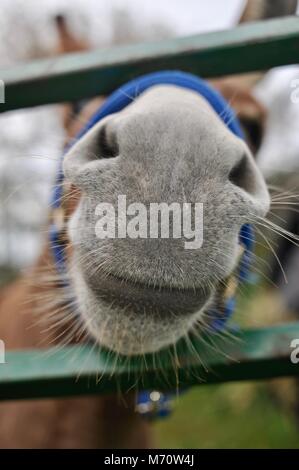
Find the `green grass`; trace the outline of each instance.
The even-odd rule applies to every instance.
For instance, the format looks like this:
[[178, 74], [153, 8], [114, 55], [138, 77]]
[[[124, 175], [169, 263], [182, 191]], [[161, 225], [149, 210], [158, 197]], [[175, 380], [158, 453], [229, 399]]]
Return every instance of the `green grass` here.
[[[285, 410], [291, 410], [291, 403], [298, 400], [296, 391], [291, 380], [285, 379], [277, 382], [248, 382], [194, 387], [184, 395], [179, 398], [171, 417], [154, 423], [155, 445], [164, 448], [299, 448], [299, 420], [296, 426], [292, 413]], [[277, 298], [262, 288], [254, 288], [249, 288], [239, 300], [238, 313], [235, 317], [239, 324], [255, 327], [273, 323], [281, 318], [280, 306]]]
[[268, 390], [264, 384], [240, 383], [210, 386], [203, 386], [192, 389], [179, 399], [172, 416], [163, 421], [159, 421], [154, 424], [155, 444], [161, 448], [295, 448], [299, 448], [299, 432], [292, 418], [280, 409], [269, 397]]

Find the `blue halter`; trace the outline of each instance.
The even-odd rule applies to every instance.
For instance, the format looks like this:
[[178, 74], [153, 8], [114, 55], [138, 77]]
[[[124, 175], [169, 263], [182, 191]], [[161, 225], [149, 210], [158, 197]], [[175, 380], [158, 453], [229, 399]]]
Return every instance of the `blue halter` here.
[[[109, 96], [99, 109], [67, 148], [67, 150], [90, 129], [104, 117], [122, 110], [144, 91], [156, 85], [173, 85], [195, 91], [205, 98], [229, 129], [242, 140], [244, 136], [234, 112], [224, 98], [205, 81], [191, 74], [178, 71], [162, 71], [141, 76], [123, 85]], [[236, 278], [239, 283], [245, 281], [248, 277], [254, 242], [253, 230], [251, 224], [244, 224], [241, 229], [239, 236], [239, 242], [243, 249]], [[66, 263], [65, 244], [61, 240], [61, 229], [56, 225], [55, 218], [50, 228], [50, 242], [56, 267], [62, 274], [66, 274]], [[211, 312], [215, 318], [211, 326], [211, 331], [223, 330], [232, 314], [235, 308], [235, 296], [233, 295], [225, 300], [223, 311], [219, 312], [215, 311]], [[51, 206], [54, 213], [61, 208], [63, 192], [62, 186], [63, 180], [62, 168], [60, 167], [52, 198]], [[167, 414], [169, 399], [161, 394], [161, 399], [156, 412], [160, 417]], [[138, 405], [150, 404], [148, 392], [140, 392]]]

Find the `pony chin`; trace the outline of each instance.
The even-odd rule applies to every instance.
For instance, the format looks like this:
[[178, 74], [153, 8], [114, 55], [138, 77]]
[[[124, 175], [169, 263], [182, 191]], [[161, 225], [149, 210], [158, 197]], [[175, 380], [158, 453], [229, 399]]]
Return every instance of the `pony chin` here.
[[126, 356], [141, 355], [149, 353], [154, 353], [175, 343], [180, 339], [188, 336], [193, 328], [202, 324], [203, 325], [204, 312], [211, 306], [213, 298], [213, 294], [208, 298], [203, 307], [196, 311], [182, 315], [178, 315], [171, 312], [165, 313], [157, 312], [149, 314], [147, 310], [135, 312], [129, 305], [126, 307], [121, 307], [113, 302], [108, 302], [100, 298], [89, 287], [85, 282], [81, 275], [77, 272], [74, 277], [75, 289], [79, 311], [81, 317], [87, 331], [90, 335], [98, 344], [118, 354]]

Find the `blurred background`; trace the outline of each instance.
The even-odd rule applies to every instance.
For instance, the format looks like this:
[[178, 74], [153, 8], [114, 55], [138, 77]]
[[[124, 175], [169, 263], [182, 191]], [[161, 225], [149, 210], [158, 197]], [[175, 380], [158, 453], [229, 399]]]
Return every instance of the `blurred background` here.
[[[242, 0], [187, 0], [183, 2], [179, 0], [75, 0], [71, 2], [64, 0], [0, 0], [0, 70], [21, 62], [52, 56], [58, 47], [57, 30], [53, 20], [56, 15], [64, 15], [69, 28], [79, 41], [88, 42], [92, 48], [103, 48], [135, 42], [151, 41], [229, 28], [237, 24], [246, 2]], [[0, 115], [0, 284], [3, 288], [35, 262], [41, 250], [48, 213], [48, 204], [65, 138], [58, 104], [31, 109], [10, 112]], [[172, 417], [155, 425], [156, 445], [162, 447], [224, 448], [255, 447], [284, 448], [299, 447], [299, 385], [293, 380], [278, 380], [265, 383], [245, 383], [195, 388], [181, 398]], [[299, 137], [299, 104], [291, 99], [294, 81], [299, 78], [299, 65], [271, 70], [257, 84], [253, 93], [267, 109], [268, 114], [263, 142], [257, 156], [257, 161], [272, 188], [276, 203], [270, 216], [272, 221], [298, 235]], [[243, 325], [260, 326], [296, 319], [299, 315], [299, 301], [297, 292], [299, 285], [299, 257], [297, 247], [276, 232], [265, 229], [264, 236], [271, 239], [272, 251], [262, 237], [258, 248], [252, 287], [241, 295], [236, 320]]]

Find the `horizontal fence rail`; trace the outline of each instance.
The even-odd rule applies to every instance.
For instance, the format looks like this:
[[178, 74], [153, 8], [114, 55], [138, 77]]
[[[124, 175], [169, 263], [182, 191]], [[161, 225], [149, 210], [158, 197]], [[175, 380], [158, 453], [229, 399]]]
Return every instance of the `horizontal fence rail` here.
[[0, 105], [0, 111], [4, 111], [56, 102], [71, 101], [103, 94], [108, 94], [127, 81], [141, 74], [162, 69], [178, 69], [195, 73], [203, 77], [214, 77], [222, 75], [264, 70], [277, 66], [297, 63], [299, 56], [299, 19], [295, 17], [289, 17], [242, 25], [230, 30], [210, 33], [156, 42], [111, 48], [67, 55], [23, 64], [7, 70], [0, 70], [0, 80], [5, 82], [6, 102]]
[[[176, 349], [172, 348], [153, 357], [130, 360], [118, 360], [104, 351], [97, 351], [90, 345], [64, 347], [60, 349], [12, 351], [6, 353], [6, 364], [0, 364], [0, 400], [26, 399], [96, 394], [151, 388], [163, 390], [194, 385], [233, 381], [265, 379], [283, 376], [299, 376], [299, 365], [291, 362], [291, 341], [299, 337], [299, 322], [268, 328], [235, 332], [233, 338], [213, 335], [202, 344], [200, 339], [192, 339], [188, 345], [179, 343]], [[240, 26], [231, 30], [163, 41], [67, 55], [20, 65], [7, 70], [0, 70], [0, 79], [5, 85], [5, 103], [0, 103], [0, 112], [51, 103], [72, 101], [97, 95], [106, 95], [122, 84], [143, 73], [164, 69], [178, 69], [195, 73], [203, 77], [214, 77], [222, 75], [264, 70], [277, 66], [297, 63], [299, 55], [299, 20], [296, 16]]]
[[171, 350], [160, 353], [153, 358], [150, 356], [136, 360], [118, 362], [106, 353], [97, 351], [91, 345], [65, 347], [59, 350], [28, 350], [8, 352], [5, 364], [0, 365], [0, 399], [4, 400], [97, 394], [125, 391], [134, 389], [177, 389], [178, 383], [182, 389], [186, 386], [233, 381], [265, 379], [282, 376], [299, 376], [299, 365], [291, 362], [291, 343], [294, 338], [299, 338], [299, 322], [269, 328], [241, 331], [233, 335], [234, 339], [229, 336], [224, 337], [213, 335], [211, 339], [205, 338], [209, 345], [204, 345], [198, 340], [193, 339], [188, 351], [179, 342], [177, 351]]

